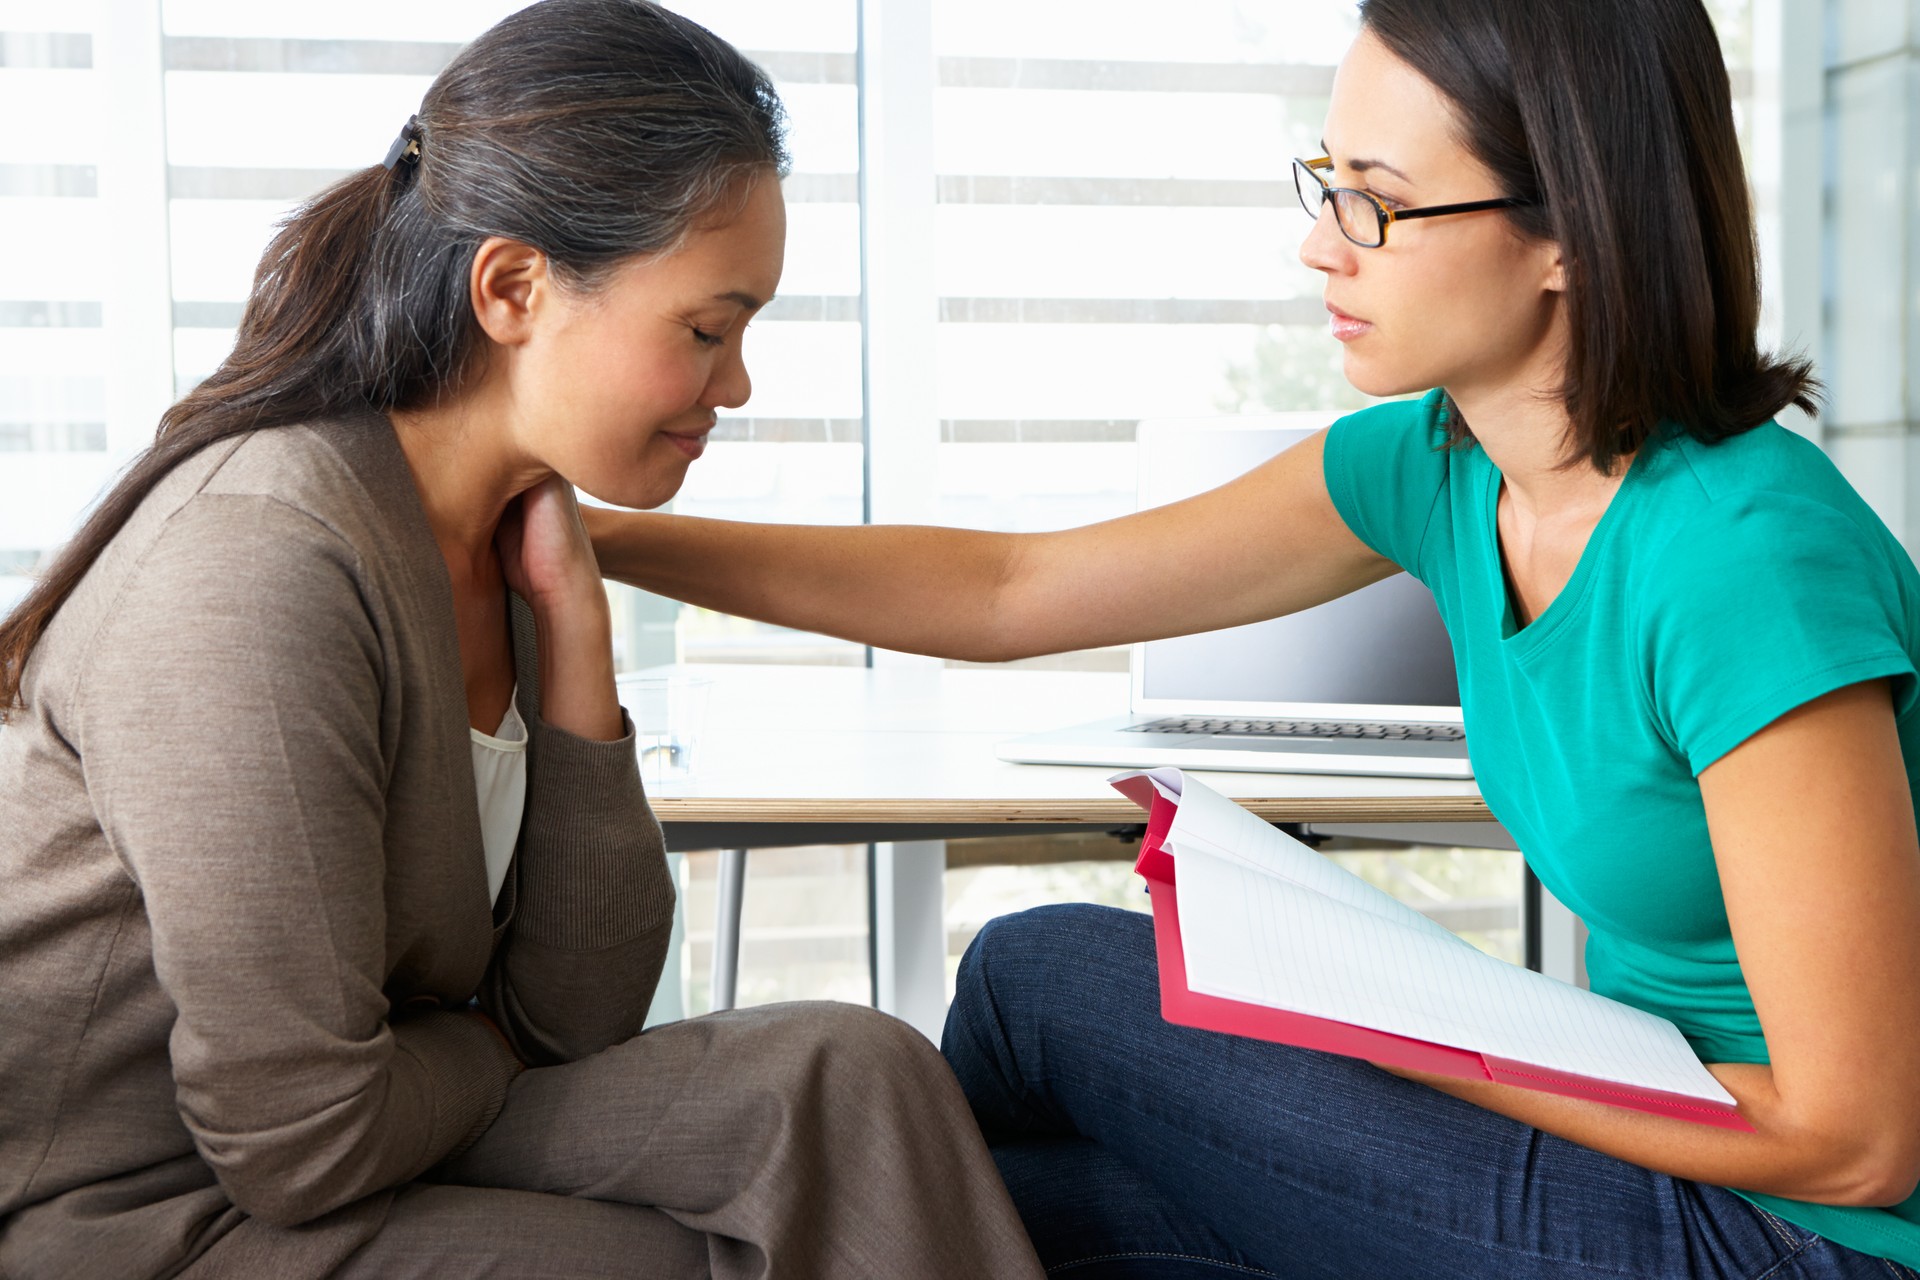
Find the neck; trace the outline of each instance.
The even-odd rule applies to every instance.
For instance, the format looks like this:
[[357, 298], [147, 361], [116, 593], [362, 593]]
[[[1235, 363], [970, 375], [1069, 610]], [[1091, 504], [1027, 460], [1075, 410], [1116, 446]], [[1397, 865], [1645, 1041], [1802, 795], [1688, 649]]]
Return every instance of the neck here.
[[493, 580], [499, 573], [494, 539], [501, 517], [511, 500], [546, 477], [547, 471], [512, 447], [507, 414], [483, 390], [432, 406], [389, 413], [430, 525], [455, 581]]
[[1538, 515], [1572, 514], [1598, 501], [1603, 507], [1623, 478], [1632, 458], [1619, 459], [1610, 473], [1602, 474], [1582, 459], [1567, 466], [1571, 421], [1557, 395], [1539, 393], [1530, 381], [1490, 389], [1448, 390], [1478, 443], [1501, 473], [1503, 483], [1515, 504]]

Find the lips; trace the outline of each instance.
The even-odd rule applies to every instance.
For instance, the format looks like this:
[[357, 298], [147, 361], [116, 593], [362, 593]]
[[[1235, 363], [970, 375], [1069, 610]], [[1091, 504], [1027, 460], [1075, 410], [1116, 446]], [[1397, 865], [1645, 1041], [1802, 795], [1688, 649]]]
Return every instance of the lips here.
[[711, 423], [696, 432], [686, 433], [660, 432], [661, 436], [670, 442], [690, 459], [698, 459], [704, 451], [708, 435], [713, 428]]
[[1330, 302], [1326, 302], [1326, 307], [1331, 317], [1331, 331], [1336, 340], [1346, 342], [1361, 337], [1372, 329], [1372, 323], [1345, 312]]

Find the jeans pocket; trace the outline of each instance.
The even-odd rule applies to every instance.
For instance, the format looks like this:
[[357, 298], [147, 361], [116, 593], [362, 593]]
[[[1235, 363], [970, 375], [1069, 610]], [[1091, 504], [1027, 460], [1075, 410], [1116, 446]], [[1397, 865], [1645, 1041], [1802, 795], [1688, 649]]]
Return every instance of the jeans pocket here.
[[1754, 1212], [1779, 1251], [1778, 1257], [1755, 1276], [1752, 1280], [1767, 1280], [1785, 1273], [1790, 1264], [1821, 1240], [1817, 1235], [1786, 1221], [1758, 1206], [1749, 1204], [1749, 1208]]
[[1778, 1239], [1789, 1255], [1799, 1251], [1815, 1238], [1815, 1234], [1786, 1221], [1756, 1205], [1749, 1205], [1773, 1235]]
[[1766, 1280], [1784, 1272], [1788, 1265], [1817, 1247], [1821, 1247], [1817, 1256], [1829, 1258], [1829, 1265], [1841, 1267], [1835, 1275], [1884, 1277], [1888, 1280], [1920, 1280], [1920, 1273], [1892, 1260], [1851, 1250], [1786, 1221], [1757, 1206], [1750, 1205], [1781, 1249], [1781, 1256], [1753, 1280]]

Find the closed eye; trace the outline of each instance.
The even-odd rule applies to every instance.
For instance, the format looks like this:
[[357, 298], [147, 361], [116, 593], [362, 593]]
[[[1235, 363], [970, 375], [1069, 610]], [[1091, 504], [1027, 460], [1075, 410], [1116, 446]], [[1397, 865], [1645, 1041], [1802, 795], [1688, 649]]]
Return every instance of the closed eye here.
[[724, 345], [725, 341], [725, 334], [713, 334], [695, 327], [691, 330], [697, 342], [707, 346], [716, 347]]

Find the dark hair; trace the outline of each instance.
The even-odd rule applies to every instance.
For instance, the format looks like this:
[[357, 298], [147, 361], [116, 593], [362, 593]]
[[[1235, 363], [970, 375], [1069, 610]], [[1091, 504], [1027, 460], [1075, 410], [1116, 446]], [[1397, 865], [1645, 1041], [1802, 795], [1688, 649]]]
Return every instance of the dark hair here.
[[433, 82], [408, 133], [418, 144], [417, 155], [358, 171], [309, 200], [285, 221], [263, 254], [231, 353], [217, 370], [162, 415], [154, 444], [140, 455], [0, 628], [0, 722], [16, 704], [25, 663], [46, 626], [101, 552], [158, 482], [181, 461], [222, 438], [361, 410], [417, 407], [458, 388], [485, 355], [467, 285], [474, 252], [490, 235], [511, 238], [541, 250], [561, 283], [589, 292], [634, 255], [671, 250], [696, 223], [742, 201], [754, 177], [788, 170], [783, 108], [767, 76], [726, 42], [696, 24], [646, 0], [544, 0], [505, 19], [461, 50]]
[[[1360, 0], [1362, 25], [1450, 100], [1463, 144], [1492, 174], [1504, 195], [1538, 202], [1504, 212], [1521, 234], [1558, 243], [1568, 275], [1569, 346], [1561, 394], [1570, 417], [1569, 466], [1583, 459], [1605, 472], [1667, 419], [1702, 441], [1720, 441], [1761, 424], [1790, 404], [1814, 413], [1820, 392], [1807, 359], [1763, 356], [1755, 343], [1761, 303], [1758, 257], [1748, 188], [1732, 116], [1730, 87], [1715, 30], [1700, 0]], [[1471, 437], [1456, 405], [1448, 404], [1448, 431], [1456, 445]]]

